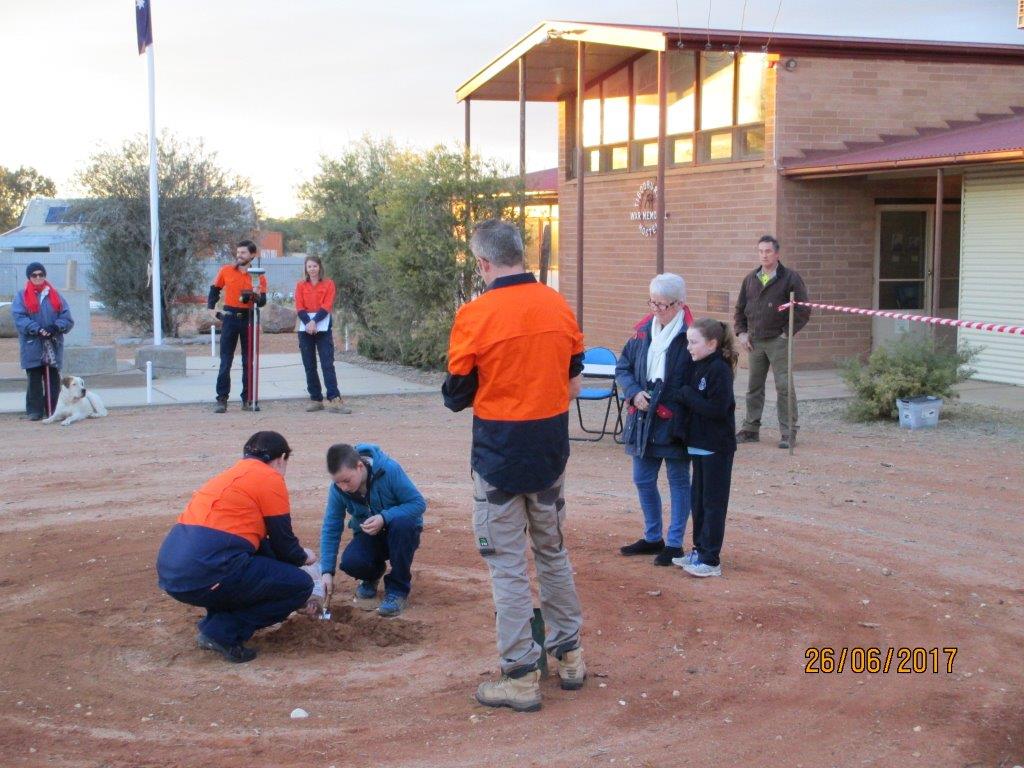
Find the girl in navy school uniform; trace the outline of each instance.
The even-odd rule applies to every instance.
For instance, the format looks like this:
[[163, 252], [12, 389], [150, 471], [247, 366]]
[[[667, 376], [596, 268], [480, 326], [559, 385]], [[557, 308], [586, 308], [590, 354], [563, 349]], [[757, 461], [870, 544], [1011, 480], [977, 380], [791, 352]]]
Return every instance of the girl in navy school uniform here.
[[693, 361], [680, 395], [690, 413], [687, 434], [687, 447], [692, 463], [691, 502], [694, 548], [690, 553], [671, 561], [695, 577], [721, 576], [720, 553], [723, 542], [734, 454], [736, 450], [733, 384], [733, 376], [738, 359], [734, 336], [726, 324], [712, 318], [703, 318], [693, 323], [687, 331], [687, 347]]

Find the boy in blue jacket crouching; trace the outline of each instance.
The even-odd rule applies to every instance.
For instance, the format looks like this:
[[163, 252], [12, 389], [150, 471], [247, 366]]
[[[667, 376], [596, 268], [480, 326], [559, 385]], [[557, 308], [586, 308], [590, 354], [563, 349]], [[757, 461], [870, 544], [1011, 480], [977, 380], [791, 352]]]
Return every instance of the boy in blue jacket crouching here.
[[[420, 541], [426, 501], [399, 464], [374, 444], [334, 444], [327, 452], [327, 469], [332, 478], [321, 533], [321, 577], [327, 594], [333, 592], [333, 578], [337, 563], [339, 544], [346, 515], [354, 536], [341, 555], [340, 570], [360, 581], [355, 596], [364, 606], [377, 599], [379, 581], [383, 576], [385, 593], [376, 610], [383, 617], [397, 617], [405, 607], [411, 588], [411, 565]], [[392, 569], [385, 575], [388, 560]]]

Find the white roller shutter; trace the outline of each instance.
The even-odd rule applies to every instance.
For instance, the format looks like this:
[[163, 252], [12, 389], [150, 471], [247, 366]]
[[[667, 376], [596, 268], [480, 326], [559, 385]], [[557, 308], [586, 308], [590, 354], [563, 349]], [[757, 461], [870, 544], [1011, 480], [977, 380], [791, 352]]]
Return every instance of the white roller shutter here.
[[[985, 321], [1020, 325], [1024, 324], [1024, 169], [1010, 172], [969, 172], [965, 174], [963, 191], [959, 315], [961, 319]], [[959, 329], [958, 340], [985, 347], [975, 361], [976, 379], [1024, 386], [1024, 337], [1011, 337], [996, 333]]]

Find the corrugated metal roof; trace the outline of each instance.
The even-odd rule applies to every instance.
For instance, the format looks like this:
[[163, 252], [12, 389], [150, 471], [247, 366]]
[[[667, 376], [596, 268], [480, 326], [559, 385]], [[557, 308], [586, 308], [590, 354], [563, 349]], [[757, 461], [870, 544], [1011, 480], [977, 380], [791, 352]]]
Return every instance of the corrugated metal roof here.
[[74, 225], [39, 225], [17, 227], [4, 234], [0, 235], [0, 248], [7, 250], [17, 248], [50, 246], [55, 244], [79, 241], [82, 235], [80, 226]]
[[947, 130], [924, 129], [918, 135], [904, 139], [891, 138], [869, 147], [816, 153], [810, 158], [782, 159], [782, 173], [787, 176], [832, 175], [909, 167], [933, 167], [973, 162], [978, 163], [1024, 160], [1024, 108], [1014, 108], [1012, 115], [983, 115], [971, 123], [953, 122]]

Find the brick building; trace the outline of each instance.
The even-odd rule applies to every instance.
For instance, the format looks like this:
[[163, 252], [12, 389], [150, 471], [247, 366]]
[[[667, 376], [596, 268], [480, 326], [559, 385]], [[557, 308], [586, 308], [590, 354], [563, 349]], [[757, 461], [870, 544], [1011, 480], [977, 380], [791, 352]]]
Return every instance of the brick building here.
[[[493, 100], [558, 103], [559, 288], [581, 316], [588, 343], [619, 348], [634, 323], [645, 314], [649, 278], [662, 269], [684, 275], [693, 313], [729, 319], [743, 273], [756, 266], [755, 243], [760, 235], [773, 232], [782, 242], [782, 261], [803, 274], [813, 301], [861, 307], [897, 308], [955, 317], [963, 297], [960, 268], [961, 206], [972, 176], [997, 170], [1024, 179], [1024, 46], [846, 38], [545, 21], [456, 90], [466, 107], [466, 134], [469, 141], [470, 102]], [[895, 322], [819, 312], [799, 339], [798, 360], [802, 367], [831, 366], [839, 358], [862, 353], [898, 333], [918, 331]], [[978, 143], [978, 132], [1002, 124], [1003, 142]], [[1024, 255], [1019, 246], [1008, 271], [1024, 272]], [[913, 143], [941, 138], [934, 152]], [[858, 165], [856, 152], [878, 155]], [[1009, 323], [1014, 318], [972, 317]], [[1024, 349], [1019, 374], [1024, 384]]]

